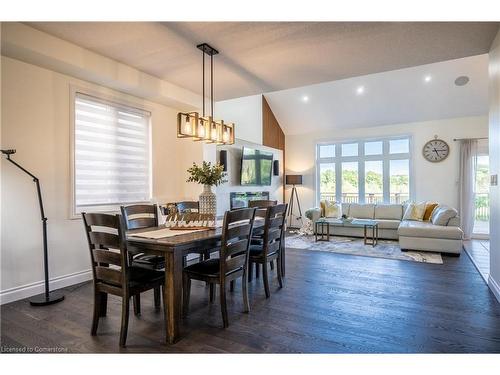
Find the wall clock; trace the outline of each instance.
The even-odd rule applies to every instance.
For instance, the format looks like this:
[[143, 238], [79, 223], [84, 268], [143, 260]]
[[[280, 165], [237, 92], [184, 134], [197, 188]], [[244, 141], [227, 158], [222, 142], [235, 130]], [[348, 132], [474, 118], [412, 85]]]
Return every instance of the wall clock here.
[[448, 144], [443, 140], [437, 138], [436, 135], [435, 139], [428, 141], [424, 146], [422, 152], [425, 159], [431, 162], [440, 162], [444, 160], [448, 157], [450, 149]]

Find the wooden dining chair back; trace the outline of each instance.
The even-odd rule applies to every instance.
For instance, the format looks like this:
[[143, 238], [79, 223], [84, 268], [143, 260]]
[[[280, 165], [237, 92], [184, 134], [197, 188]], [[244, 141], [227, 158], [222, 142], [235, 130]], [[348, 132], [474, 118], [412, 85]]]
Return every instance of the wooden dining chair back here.
[[[141, 229], [151, 227], [156, 227], [159, 225], [158, 212], [158, 208], [156, 204], [135, 204], [137, 205], [120, 206], [124, 224], [126, 229], [126, 230]], [[138, 252], [128, 254], [130, 255], [130, 263], [136, 266], [142, 267], [154, 270], [161, 270], [165, 268], [165, 261], [164, 256], [146, 254]], [[161, 301], [161, 291], [159, 287], [154, 290], [154, 307], [159, 308]], [[134, 296], [134, 311], [136, 315], [140, 315], [141, 311], [140, 295]]]
[[121, 210], [124, 221], [127, 230], [136, 229], [140, 229], [150, 227], [157, 227], [159, 222], [158, 217], [158, 208], [156, 204], [135, 204], [137, 205], [121, 206]]
[[266, 208], [265, 221], [262, 240], [262, 244], [252, 245], [250, 249], [249, 260], [250, 263], [249, 268], [254, 263], [262, 265], [264, 286], [267, 299], [270, 296], [267, 263], [272, 263], [276, 258], [277, 266], [277, 274], [280, 287], [282, 287], [282, 250], [285, 232], [285, 223], [287, 208], [287, 204], [281, 204]]
[[137, 267], [131, 266], [126, 244], [125, 231], [125, 225], [119, 215], [113, 215], [97, 213], [82, 213], [83, 220], [89, 246], [94, 284], [94, 310], [91, 334], [96, 335], [100, 317], [106, 316], [107, 311], [107, 293], [122, 297], [122, 319], [120, 335], [120, 346], [125, 346], [128, 328], [129, 308], [129, 301], [131, 297], [137, 296], [142, 292], [152, 289], [160, 289], [164, 281], [164, 273]]
[[110, 289], [121, 295], [122, 292], [115, 289], [115, 287], [121, 288], [127, 278], [128, 261], [129, 262], [126, 249], [123, 245], [119, 215], [96, 214], [88, 213], [90, 214], [82, 213], [90, 251], [93, 275], [96, 283], [103, 284], [110, 287]]
[[250, 200], [248, 203], [248, 207], [253, 208], [265, 208], [269, 207], [274, 206], [278, 203], [277, 202], [276, 200]]
[[189, 266], [184, 269], [183, 280], [184, 301], [183, 312], [186, 316], [189, 306], [191, 279], [201, 280], [207, 282], [210, 286], [210, 300], [213, 301], [213, 288], [215, 284], [220, 284], [220, 295], [221, 309], [224, 327], [229, 327], [226, 300], [227, 283], [233, 282], [240, 277], [242, 281], [243, 300], [245, 312], [249, 312], [247, 271], [248, 271], [248, 254], [251, 239], [255, 216], [255, 208], [245, 208], [226, 212], [224, 217], [219, 258], [205, 260]]
[[220, 274], [221, 282], [230, 275], [237, 273], [237, 277], [231, 277], [231, 279], [242, 276], [238, 273], [243, 273], [247, 267], [248, 259], [248, 252], [251, 240], [252, 232], [256, 209], [250, 208], [231, 211], [227, 211], [224, 216], [220, 255]]

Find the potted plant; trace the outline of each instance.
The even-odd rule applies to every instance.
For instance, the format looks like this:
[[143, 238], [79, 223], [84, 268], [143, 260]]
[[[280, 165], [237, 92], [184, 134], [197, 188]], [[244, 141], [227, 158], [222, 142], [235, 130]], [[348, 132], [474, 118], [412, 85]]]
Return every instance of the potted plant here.
[[189, 176], [186, 182], [193, 182], [204, 185], [204, 189], [199, 198], [199, 207], [200, 213], [211, 214], [216, 216], [216, 195], [212, 190], [212, 186], [217, 186], [225, 182], [225, 174], [223, 171], [223, 166], [218, 163], [213, 165], [209, 162], [203, 161], [202, 165], [200, 166], [195, 163], [187, 170]]

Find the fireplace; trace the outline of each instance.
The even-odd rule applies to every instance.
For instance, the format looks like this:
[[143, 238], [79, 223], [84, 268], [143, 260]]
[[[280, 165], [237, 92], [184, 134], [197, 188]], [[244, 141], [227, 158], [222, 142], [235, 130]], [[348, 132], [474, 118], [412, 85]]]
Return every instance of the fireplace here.
[[248, 202], [251, 200], [269, 200], [270, 195], [268, 191], [264, 191], [260, 192], [230, 192], [230, 208], [231, 210], [235, 209], [248, 207]]

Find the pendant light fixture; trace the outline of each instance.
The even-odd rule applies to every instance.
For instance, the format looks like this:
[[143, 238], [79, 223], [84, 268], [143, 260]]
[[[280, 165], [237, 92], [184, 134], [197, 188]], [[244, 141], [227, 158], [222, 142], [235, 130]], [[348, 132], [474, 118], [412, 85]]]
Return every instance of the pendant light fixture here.
[[[205, 42], [196, 46], [202, 51], [202, 89], [203, 93], [202, 116], [197, 112], [179, 112], [177, 118], [177, 138], [191, 138], [196, 141], [205, 141], [206, 143], [227, 144], [234, 144], [235, 137], [234, 134], [234, 123], [226, 123], [222, 120], [218, 121], [214, 120], [213, 115], [213, 56], [219, 53], [217, 50]], [[205, 55], [210, 56], [210, 116], [206, 116], [205, 111]]]

